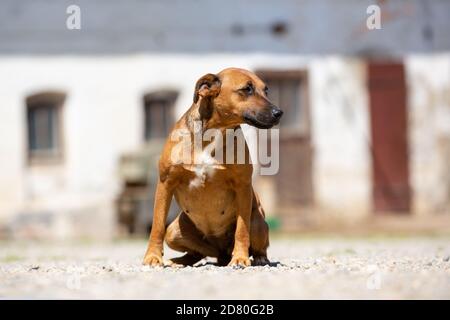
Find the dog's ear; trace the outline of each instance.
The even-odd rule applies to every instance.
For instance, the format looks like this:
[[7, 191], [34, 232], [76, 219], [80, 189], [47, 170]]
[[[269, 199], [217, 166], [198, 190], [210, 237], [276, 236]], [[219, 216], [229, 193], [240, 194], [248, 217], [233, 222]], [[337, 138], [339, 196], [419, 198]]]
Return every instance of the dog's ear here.
[[196, 83], [194, 95], [194, 103], [197, 103], [200, 97], [210, 97], [214, 98], [215, 97], [219, 94], [221, 85], [220, 79], [215, 75], [210, 73], [201, 77]]
[[199, 79], [196, 84], [195, 89], [193, 101], [197, 104], [200, 100], [199, 112], [202, 119], [207, 119], [211, 117], [213, 109], [212, 100], [219, 95], [221, 86], [221, 82], [217, 75], [211, 74], [206, 74]]

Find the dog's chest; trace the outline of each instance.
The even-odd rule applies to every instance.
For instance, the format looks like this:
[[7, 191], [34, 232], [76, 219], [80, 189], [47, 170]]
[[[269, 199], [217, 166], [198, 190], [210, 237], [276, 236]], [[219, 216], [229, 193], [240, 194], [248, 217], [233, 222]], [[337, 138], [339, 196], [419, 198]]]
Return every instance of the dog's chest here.
[[213, 141], [192, 159], [195, 160], [190, 164], [184, 164], [183, 167], [186, 171], [182, 181], [175, 190], [175, 197], [182, 210], [189, 216], [192, 221], [201, 232], [206, 235], [219, 236], [224, 234], [235, 221], [236, 217], [235, 212], [235, 194], [229, 183], [231, 167], [223, 164], [211, 155], [215, 146]]
[[[190, 218], [199, 230], [204, 234], [218, 236], [224, 234], [235, 221], [236, 215], [235, 193], [227, 184], [225, 178], [226, 174], [223, 174], [225, 170], [221, 170], [212, 173], [206, 171], [204, 176], [200, 177], [196, 175], [178, 186], [175, 191], [175, 198], [182, 209]], [[194, 181], [195, 185], [191, 182]]]
[[187, 164], [183, 165], [184, 169], [195, 174], [190, 177], [189, 184], [189, 188], [194, 189], [204, 187], [208, 180], [210, 181], [216, 179], [216, 172], [222, 170], [226, 170], [226, 167], [218, 162], [210, 153], [205, 151], [199, 154], [195, 159], [194, 164]]

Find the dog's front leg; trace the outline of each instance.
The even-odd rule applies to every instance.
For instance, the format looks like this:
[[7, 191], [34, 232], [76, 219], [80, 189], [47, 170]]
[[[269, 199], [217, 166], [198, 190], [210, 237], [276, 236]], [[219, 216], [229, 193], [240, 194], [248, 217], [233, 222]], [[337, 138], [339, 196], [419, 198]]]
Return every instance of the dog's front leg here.
[[144, 265], [157, 266], [163, 265], [163, 261], [162, 257], [163, 253], [163, 245], [165, 233], [165, 224], [168, 212], [173, 195], [173, 191], [169, 188], [168, 181], [163, 182], [159, 181], [156, 188], [154, 210], [152, 227], [147, 250], [143, 262]]
[[239, 266], [243, 267], [250, 266], [251, 263], [249, 257], [250, 235], [251, 210], [252, 202], [252, 188], [250, 183], [238, 186], [236, 189], [237, 213], [237, 221], [235, 235], [235, 242], [231, 261], [228, 265], [232, 266]]

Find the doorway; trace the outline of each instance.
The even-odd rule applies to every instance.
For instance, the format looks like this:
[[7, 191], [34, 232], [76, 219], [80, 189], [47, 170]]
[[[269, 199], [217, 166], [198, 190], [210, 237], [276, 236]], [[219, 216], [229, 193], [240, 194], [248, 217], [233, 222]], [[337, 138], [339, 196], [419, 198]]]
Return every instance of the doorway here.
[[372, 151], [372, 186], [373, 208], [375, 212], [389, 212], [406, 213], [410, 212], [411, 193], [409, 179], [408, 129], [405, 72], [403, 63], [379, 62], [369, 62], [368, 67], [368, 78]]

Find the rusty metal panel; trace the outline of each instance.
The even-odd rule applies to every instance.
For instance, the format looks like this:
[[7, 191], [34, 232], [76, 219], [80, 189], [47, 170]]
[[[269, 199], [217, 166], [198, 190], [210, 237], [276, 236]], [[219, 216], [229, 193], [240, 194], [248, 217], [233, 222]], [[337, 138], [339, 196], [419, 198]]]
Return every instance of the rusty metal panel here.
[[407, 124], [406, 87], [403, 64], [378, 62], [368, 64], [368, 77], [370, 108], [370, 115], [372, 150], [373, 207], [376, 212], [410, 212], [411, 192], [409, 182]]

